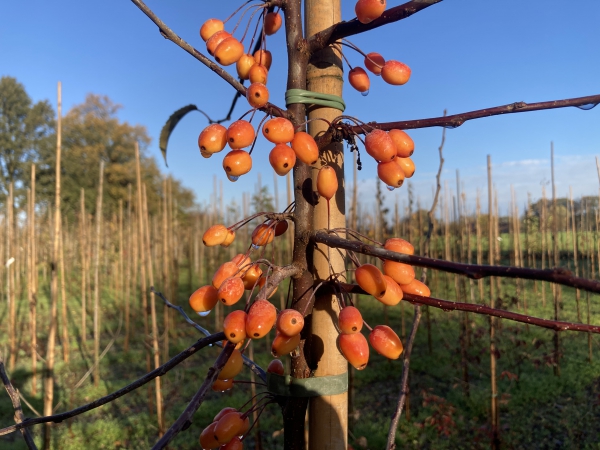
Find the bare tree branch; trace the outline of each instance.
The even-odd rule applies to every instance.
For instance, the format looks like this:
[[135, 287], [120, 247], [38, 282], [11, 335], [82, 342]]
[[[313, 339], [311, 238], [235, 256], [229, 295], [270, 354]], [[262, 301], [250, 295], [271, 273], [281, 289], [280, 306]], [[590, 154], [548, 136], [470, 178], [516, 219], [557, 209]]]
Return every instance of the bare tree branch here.
[[[15, 413], [14, 419], [17, 425], [21, 424], [25, 419], [20, 402], [19, 395], [11, 383], [6, 371], [2, 354], [0, 354], [0, 377], [11, 400]], [[27, 446], [30, 450], [38, 450], [28, 429], [24, 428], [21, 431], [24, 440]]]
[[225, 333], [221, 332], [209, 336], [199, 340], [196, 343], [174, 357], [166, 363], [133, 382], [121, 389], [87, 404], [69, 411], [63, 413], [32, 419], [26, 419], [21, 423], [0, 429], [0, 436], [8, 434], [18, 430], [38, 424], [52, 422], [57, 423], [99, 407], [116, 399], [144, 385], [157, 377], [165, 374], [182, 362], [203, 348], [221, 341], [225, 339]]
[[388, 9], [377, 19], [367, 24], [361, 24], [356, 18], [348, 22], [344, 21], [336, 24], [310, 37], [307, 42], [309, 51], [312, 53], [322, 49], [340, 39], [368, 31], [381, 26], [402, 20], [426, 8], [443, 0], [413, 0], [401, 5]]
[[235, 347], [232, 343], [228, 342], [221, 352], [214, 364], [208, 371], [208, 373], [203, 383], [188, 405], [179, 417], [152, 448], [152, 450], [158, 450], [166, 448], [169, 442], [177, 436], [180, 432], [188, 427], [191, 422], [191, 418], [202, 403], [207, 393], [217, 378], [220, 372], [227, 362]]
[[600, 282], [574, 276], [572, 272], [564, 268], [544, 269], [536, 269], [507, 266], [494, 266], [458, 263], [444, 260], [398, 253], [381, 248], [366, 244], [360, 241], [350, 241], [328, 233], [324, 231], [317, 231], [312, 237], [312, 241], [326, 244], [332, 247], [350, 250], [354, 252], [378, 257], [382, 259], [406, 263], [416, 266], [429, 268], [462, 275], [475, 280], [485, 277], [493, 276], [547, 281], [596, 293], [600, 293]]
[[[159, 18], [154, 13], [142, 0], [131, 0], [151, 21], [157, 25], [163, 37], [176, 44], [210, 69], [234, 88], [242, 96], [246, 96], [246, 89], [243, 85], [217, 64], [213, 62], [208, 58], [180, 37], [174, 32]], [[270, 115], [286, 117], [288, 112], [268, 102], [265, 106], [259, 109]]]

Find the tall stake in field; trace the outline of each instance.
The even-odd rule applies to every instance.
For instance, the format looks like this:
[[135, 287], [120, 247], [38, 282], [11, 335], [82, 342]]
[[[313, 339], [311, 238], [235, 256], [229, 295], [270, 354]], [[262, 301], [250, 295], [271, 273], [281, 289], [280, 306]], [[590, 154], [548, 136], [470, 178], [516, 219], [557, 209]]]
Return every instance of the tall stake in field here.
[[[164, 289], [172, 300], [176, 302], [176, 298], [175, 294], [171, 288], [169, 273], [169, 268], [171, 261], [172, 248], [170, 247], [168, 237], [168, 222], [169, 216], [167, 184], [167, 178], [164, 176], [162, 187], [162, 273], [162, 284]], [[169, 337], [168, 333], [169, 329], [169, 309], [167, 305], [163, 305], [164, 324], [163, 359], [168, 360], [169, 350]]]
[[31, 169], [31, 181], [29, 211], [29, 236], [30, 268], [29, 291], [30, 313], [31, 352], [32, 363], [31, 384], [31, 393], [33, 396], [37, 395], [37, 282], [38, 278], [37, 265], [35, 222], [35, 193], [36, 185], [35, 181], [36, 167], [33, 163]]
[[[133, 255], [136, 250], [133, 245], [133, 231], [134, 229], [132, 211], [132, 188], [131, 184], [128, 184], [127, 223], [127, 255], [126, 272], [125, 303], [125, 332], [124, 349], [126, 353], [129, 349], [130, 329], [130, 299], [132, 286], [135, 286], [135, 276], [132, 276]], [[138, 274], [135, 269], [133, 273]]]
[[[46, 358], [46, 372], [44, 378], [44, 398], [43, 415], [51, 415], [52, 411], [54, 396], [54, 374], [55, 352], [55, 343], [57, 327], [57, 307], [58, 291], [57, 262], [59, 251], [60, 225], [61, 189], [61, 155], [62, 133], [62, 105], [61, 82], [58, 82], [57, 91], [57, 143], [55, 173], [56, 180], [55, 195], [54, 233], [51, 272], [51, 294], [50, 317], [50, 327], [48, 336]], [[50, 450], [51, 434], [51, 424], [46, 422], [44, 431], [43, 449]]]
[[102, 215], [104, 167], [104, 161], [100, 160], [99, 180], [98, 193], [95, 213], [96, 217], [95, 243], [94, 262], [94, 293], [93, 316], [94, 354], [94, 386], [98, 386], [100, 375], [99, 367], [100, 327], [100, 309], [99, 305], [100, 299], [100, 290], [99, 273], [100, 263], [101, 243], [100, 239], [102, 230]]
[[87, 318], [87, 280], [88, 274], [87, 241], [86, 211], [85, 208], [85, 192], [84, 188], [81, 188], [80, 195], [80, 239], [81, 273], [81, 330], [80, 334], [83, 348], [86, 348], [87, 338], [87, 328], [86, 324]]
[[[326, 448], [335, 450], [347, 448], [347, 393], [335, 395], [311, 398], [309, 414], [309, 444], [311, 449]], [[322, 342], [323, 353], [314, 374], [316, 377], [336, 375], [346, 373], [348, 364], [338, 350], [337, 343], [338, 332], [333, 319], [339, 312], [339, 305], [333, 295], [317, 295], [312, 315], [312, 328], [313, 340]], [[329, 203], [321, 198], [315, 207], [313, 225], [314, 229], [345, 227], [345, 210], [343, 145], [335, 142], [324, 149], [322, 160], [335, 169], [338, 179], [339, 190]], [[307, 91], [342, 96], [343, 77], [340, 55], [337, 49], [329, 47], [312, 56], [307, 69]], [[341, 20], [340, 0], [305, 0], [306, 36], [311, 36]], [[326, 247], [320, 247], [324, 253], [314, 251], [313, 262], [315, 271], [314, 275], [317, 280], [324, 280], [334, 273], [345, 273], [344, 257], [338, 252], [330, 252], [329, 258], [324, 257], [329, 253]], [[330, 121], [339, 115], [339, 111], [332, 108], [314, 108], [308, 115], [309, 119], [322, 118]], [[327, 130], [326, 122], [318, 120], [309, 123], [309, 133], [314, 136]], [[316, 181], [316, 171], [313, 177]]]
[[[541, 268], [545, 270], [546, 262], [547, 239], [546, 224], [546, 219], [547, 215], [546, 208], [546, 192], [545, 187], [546, 186], [542, 185], [542, 204], [540, 216], [541, 245]], [[544, 308], [546, 305], [546, 284], [543, 280], [541, 283], [542, 291], [542, 304]]]
[[[571, 221], [572, 225], [571, 229], [572, 235], [573, 255], [573, 259], [575, 271], [575, 276], [579, 276], [578, 252], [577, 233], [577, 228], [575, 220], [574, 207], [572, 188], [570, 185], [569, 189], [571, 216]], [[582, 321], [581, 317], [580, 304], [580, 290], [576, 288], [576, 301], [577, 315], [578, 323]], [[582, 214], [583, 217], [583, 211]]]
[[[160, 352], [158, 342], [158, 332], [155, 300], [155, 296], [153, 292], [150, 293], [151, 322], [152, 324], [152, 345], [155, 367], [156, 370], [160, 365]], [[146, 188], [146, 184], [142, 184], [143, 200], [143, 212], [142, 216], [144, 224], [144, 240], [141, 246], [145, 246], [149, 255], [151, 255], [151, 245], [149, 223]], [[159, 436], [163, 436], [165, 428], [163, 416], [161, 385], [160, 377], [155, 378], [156, 401], [157, 417], [159, 432]], [[148, 278], [150, 286], [154, 286], [152, 258], [146, 258], [148, 274]]]
[[[490, 315], [490, 330], [489, 334], [490, 338], [490, 370], [491, 392], [491, 416], [492, 438], [492, 449], [499, 449], [499, 423], [497, 399], [496, 359], [495, 328], [495, 319]], [[487, 155], [487, 162], [488, 184], [488, 264], [494, 265], [494, 219], [492, 197], [492, 173], [491, 156]], [[495, 308], [494, 281], [494, 277], [490, 277], [490, 307]]]
[[69, 342], [68, 321], [66, 293], [65, 278], [64, 249], [64, 238], [62, 230], [62, 216], [59, 217], [61, 231], [59, 237], [59, 245], [60, 249], [59, 254], [60, 285], [61, 291], [61, 319], [62, 335], [63, 357], [63, 361], [68, 364], [69, 360], [69, 355], [70, 349]]
[[[551, 142], [551, 170], [552, 192], [552, 203], [553, 225], [552, 232], [553, 248], [554, 266], [559, 267], [558, 234], [558, 221], [557, 208], [556, 191], [554, 173], [554, 151], [553, 142]], [[560, 376], [560, 367], [559, 363], [560, 355], [560, 347], [559, 332], [555, 329], [554, 336], [554, 372], [556, 376]], [[554, 320], [558, 322], [559, 310], [560, 285], [553, 284], [554, 316]]]
[[7, 231], [6, 235], [7, 241], [6, 245], [7, 253], [7, 268], [6, 272], [7, 280], [7, 297], [9, 308], [9, 326], [9, 371], [13, 372], [16, 359], [16, 323], [15, 284], [14, 273], [16, 265], [15, 262], [16, 247], [13, 242], [15, 232], [14, 221], [14, 202], [13, 183], [11, 182], [8, 188], [8, 196], [6, 204], [7, 209], [6, 220], [6, 225]]

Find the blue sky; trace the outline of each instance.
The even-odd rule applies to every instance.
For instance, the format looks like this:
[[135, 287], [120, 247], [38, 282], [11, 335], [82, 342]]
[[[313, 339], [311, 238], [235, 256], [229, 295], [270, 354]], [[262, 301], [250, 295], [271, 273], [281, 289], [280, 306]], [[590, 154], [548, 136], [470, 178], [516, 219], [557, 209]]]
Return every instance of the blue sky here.
[[[412, 78], [404, 87], [389, 86], [373, 76], [369, 97], [363, 97], [349, 87], [345, 88], [346, 113], [367, 121], [387, 121], [440, 116], [446, 108], [450, 114], [520, 101], [531, 102], [600, 94], [599, 26], [600, 1], [582, 0], [575, 8], [556, 0], [446, 0], [402, 21], [350, 39], [366, 52], [379, 51], [385, 58], [402, 60], [412, 68]], [[56, 81], [63, 81], [63, 110], [83, 101], [87, 93], [104, 94], [122, 105], [121, 120], [145, 125], [153, 139], [150, 151], [159, 159], [158, 134], [168, 116], [180, 107], [193, 102], [214, 117], [225, 116], [233, 94], [230, 87], [178, 47], [161, 37], [154, 25], [129, 0], [106, 0], [101, 2], [24, 0], [4, 3], [0, 17], [0, 75], [11, 75], [24, 84], [33, 101], [47, 99], [56, 104]], [[474, 200], [477, 189], [486, 190], [485, 166], [487, 153], [492, 155], [495, 181], [503, 207], [507, 205], [513, 183], [521, 205], [529, 192], [539, 198], [542, 184], [550, 180], [550, 141], [554, 142], [557, 165], [557, 192], [563, 196], [572, 185], [575, 196], [599, 192], [594, 157], [600, 154], [600, 107], [587, 111], [571, 108], [480, 119], [446, 132], [444, 177], [452, 188], [458, 168], [469, 200]], [[195, 140], [207, 122], [200, 114], [192, 114], [185, 118], [171, 138], [168, 171], [195, 191], [200, 202], [208, 202], [214, 173], [223, 181], [226, 199], [239, 198], [241, 190], [252, 190], [260, 172], [264, 183], [273, 186], [273, 173], [268, 163], [269, 146], [261, 141], [254, 153], [254, 170], [235, 184], [225, 180], [219, 155], [207, 160], [200, 156]], [[203, 21], [211, 17], [226, 18], [241, 2], [235, 1], [147, 0], [147, 4], [180, 36], [204, 52], [205, 48], [198, 31]], [[416, 142], [415, 161], [417, 168], [413, 183], [424, 204], [429, 201], [437, 165], [437, 153], [442, 131], [438, 127], [409, 132]], [[280, 31], [266, 42], [275, 57], [268, 84], [273, 102], [284, 107], [285, 75], [284, 35]], [[368, 202], [376, 175], [376, 163], [366, 158], [359, 176], [363, 199]], [[343, 19], [353, 18], [353, 1], [343, 1]], [[388, 202], [406, 199], [406, 188], [388, 194]], [[362, 56], [345, 51], [352, 64], [361, 65]], [[249, 109], [245, 101], [240, 101], [234, 118]], [[285, 190], [285, 178], [279, 178], [279, 192]], [[403, 2], [387, 0], [389, 8]], [[351, 165], [346, 168], [351, 181]]]

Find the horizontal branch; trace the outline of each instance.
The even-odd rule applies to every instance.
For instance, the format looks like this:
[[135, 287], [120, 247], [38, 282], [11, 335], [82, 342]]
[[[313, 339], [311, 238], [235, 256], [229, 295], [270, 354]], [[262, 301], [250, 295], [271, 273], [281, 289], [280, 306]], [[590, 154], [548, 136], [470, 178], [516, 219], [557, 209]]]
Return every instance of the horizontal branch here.
[[[404, 293], [403, 300], [413, 304], [427, 305], [446, 311], [463, 311], [506, 319], [558, 331], [573, 331], [586, 332], [600, 334], [600, 326], [590, 325], [568, 322], [549, 320], [521, 314], [477, 304], [456, 302]], [[366, 294], [358, 285], [346, 284], [340, 284], [343, 290], [349, 293]]]
[[0, 429], [0, 436], [12, 433], [20, 429], [38, 424], [51, 422], [57, 423], [99, 407], [116, 399], [148, 383], [157, 377], [165, 374], [182, 362], [203, 348], [221, 341], [225, 339], [225, 335], [222, 331], [199, 340], [187, 349], [175, 356], [171, 360], [121, 389], [101, 398], [82, 406], [66, 412], [54, 415], [31, 419], [26, 419], [21, 423]]
[[[212, 61], [180, 37], [174, 32], [141, 0], [131, 0], [151, 21], [157, 25], [162, 36], [175, 44], [184, 50], [198, 60], [237, 90], [239, 94], [245, 97], [246, 93], [246, 87], [227, 72], [220, 66]], [[259, 109], [271, 115], [286, 117], [288, 112], [268, 102], [265, 106]]]
[[[539, 102], [533, 103], [517, 102], [506, 105], [477, 110], [468, 112], [434, 118], [392, 122], [383, 123], [369, 122], [368, 126], [374, 128], [380, 129], [388, 131], [392, 129], [413, 129], [439, 126], [449, 128], [455, 128], [460, 126], [466, 121], [490, 116], [552, 109], [568, 107], [580, 107], [584, 106], [587, 110], [600, 102], [600, 95], [592, 95], [588, 96], [568, 99]], [[363, 128], [357, 126], [349, 127], [354, 134], [364, 134]]]
[[313, 53], [322, 49], [340, 39], [368, 31], [381, 26], [399, 21], [408, 17], [426, 8], [443, 0], [413, 0], [401, 5], [388, 9], [377, 19], [367, 24], [363, 24], [356, 19], [340, 22], [310, 37], [307, 42], [309, 52]]
[[600, 282], [574, 276], [572, 272], [564, 268], [544, 269], [536, 269], [507, 266], [493, 266], [458, 263], [449, 261], [399, 253], [363, 243], [359, 241], [353, 241], [341, 238], [323, 231], [317, 231], [312, 238], [314, 242], [322, 243], [334, 248], [341, 248], [362, 254], [378, 257], [382, 259], [410, 264], [416, 266], [429, 268], [462, 275], [472, 279], [479, 279], [490, 276], [547, 281], [595, 293], [600, 293]]

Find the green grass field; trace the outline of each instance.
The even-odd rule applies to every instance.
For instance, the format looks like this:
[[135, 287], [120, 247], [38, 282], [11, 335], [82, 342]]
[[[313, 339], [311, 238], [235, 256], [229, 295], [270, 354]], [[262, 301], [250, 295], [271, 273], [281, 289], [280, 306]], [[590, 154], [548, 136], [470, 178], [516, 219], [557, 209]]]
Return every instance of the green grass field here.
[[[504, 320], [498, 332], [498, 376], [502, 448], [600, 448], [600, 350], [597, 339], [593, 340], [593, 362], [588, 361], [588, 334], [569, 332], [561, 333], [560, 377], [554, 376], [552, 332]], [[465, 319], [464, 314], [430, 309], [431, 352], [429, 346], [426, 310], [423, 315], [411, 361], [409, 409], [401, 418], [397, 436], [398, 448], [489, 448], [490, 436], [489, 420], [490, 378], [488, 318], [471, 314], [466, 318], [465, 353], [461, 360], [460, 321]], [[84, 349], [79, 338], [79, 300], [74, 291], [70, 303], [71, 362], [64, 365], [60, 346], [57, 350], [56, 412], [66, 411], [116, 390], [146, 373], [146, 362], [139, 308], [134, 307], [130, 351], [125, 353], [123, 347], [124, 325], [101, 363], [101, 381], [95, 389], [91, 376], [78, 389], [72, 389], [92, 364], [92, 341], [90, 336]], [[153, 382], [112, 403], [53, 426], [53, 449], [145, 449], [151, 447], [157, 436], [156, 419], [148, 414], [148, 402], [154, 398]], [[350, 441], [354, 448], [381, 449], [385, 447], [389, 421], [398, 398], [402, 361], [388, 361], [373, 352], [367, 369], [355, 373], [354, 402]], [[167, 426], [173, 422], [199, 387], [218, 352], [217, 348], [208, 348], [193, 356], [162, 378]], [[190, 428], [178, 436], [170, 448], [197, 449], [200, 432], [223, 406], [240, 406], [250, 398], [250, 385], [241, 384], [225, 394], [211, 393], [196, 415]], [[16, 369], [10, 375], [14, 384], [37, 411], [42, 411], [42, 393], [32, 396], [27, 326], [24, 322]], [[400, 305], [387, 309], [372, 298], [362, 297], [359, 306], [370, 326], [387, 323], [401, 335], [402, 321]], [[283, 449], [282, 422], [279, 407], [274, 404], [268, 406], [260, 421], [261, 440], [264, 449]], [[122, 319], [121, 309], [108, 292], [102, 297], [102, 349], [108, 344]], [[173, 311], [174, 326], [170, 338], [172, 356], [198, 340], [199, 334]], [[551, 288], [546, 286], [546, 306], [542, 307], [540, 283], [535, 294], [532, 281], [525, 287], [529, 314], [551, 319], [553, 312]], [[442, 274], [430, 281], [433, 296], [454, 300], [454, 278]], [[564, 320], [577, 320], [573, 289], [563, 288], [560, 316]], [[0, 426], [13, 424], [12, 405], [3, 390], [0, 396]], [[521, 305], [513, 304], [515, 280], [504, 281], [502, 305], [516, 312]], [[270, 359], [269, 348], [265, 339], [255, 343], [256, 361], [265, 368]], [[26, 449], [19, 433], [0, 437], [0, 448]], [[40, 296], [39, 338], [46, 335], [47, 300]], [[600, 323], [597, 296], [591, 296], [592, 323]], [[406, 333], [411, 326], [413, 306], [407, 303], [404, 307]], [[195, 318], [201, 325], [214, 330], [214, 316]], [[191, 313], [187, 304], [188, 294], [182, 286], [178, 301]], [[31, 428], [37, 442], [41, 442], [42, 425]], [[19, 310], [19, 320], [27, 320], [27, 310], [23, 305]], [[7, 341], [3, 332], [0, 345], [6, 355]], [[581, 307], [584, 320], [586, 294], [582, 293]], [[253, 432], [245, 448], [255, 448]], [[26, 417], [36, 417], [29, 408], [23, 405]], [[468, 369], [468, 386], [464, 381], [464, 360]], [[245, 369], [239, 379], [249, 380], [249, 372]], [[46, 351], [43, 338], [39, 346], [41, 355]], [[157, 302], [158, 310], [162, 316], [162, 305]], [[0, 312], [6, 318], [6, 306]], [[479, 295], [475, 284], [475, 299]]]

